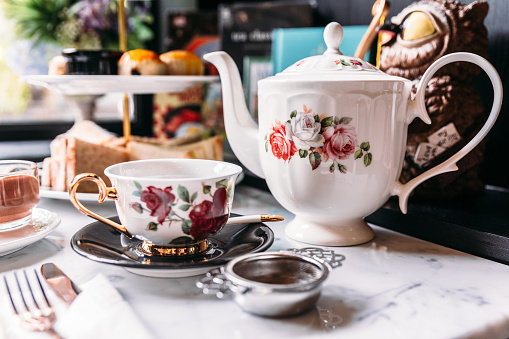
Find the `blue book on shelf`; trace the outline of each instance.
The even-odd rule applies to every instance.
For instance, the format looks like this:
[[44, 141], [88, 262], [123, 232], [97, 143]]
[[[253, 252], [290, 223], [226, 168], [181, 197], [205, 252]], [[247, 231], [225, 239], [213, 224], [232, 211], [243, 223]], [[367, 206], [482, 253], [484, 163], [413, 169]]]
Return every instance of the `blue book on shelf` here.
[[[272, 55], [273, 70], [274, 74], [282, 71], [294, 63], [304, 58], [315, 55], [324, 54], [326, 47], [323, 37], [324, 27], [313, 27], [311, 28], [297, 28], [275, 29], [272, 33], [272, 47], [271, 51]], [[357, 47], [368, 27], [369, 26], [343, 26], [344, 32], [344, 37], [340, 47], [341, 52], [345, 55], [350, 56], [354, 56]], [[365, 60], [369, 60], [369, 50], [364, 57]]]

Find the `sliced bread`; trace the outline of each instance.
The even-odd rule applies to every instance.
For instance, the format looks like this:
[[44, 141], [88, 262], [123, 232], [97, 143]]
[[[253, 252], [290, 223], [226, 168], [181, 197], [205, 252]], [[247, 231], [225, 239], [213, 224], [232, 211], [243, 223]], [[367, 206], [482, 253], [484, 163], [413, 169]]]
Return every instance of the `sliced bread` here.
[[[67, 137], [66, 160], [66, 190], [68, 190], [71, 182], [77, 174], [86, 173], [95, 173], [104, 180], [107, 186], [111, 186], [111, 183], [104, 173], [105, 168], [111, 165], [123, 162], [128, 161], [128, 154], [126, 149], [119, 147], [112, 147], [105, 145], [91, 143], [72, 137]], [[85, 181], [80, 184], [78, 192], [91, 193], [98, 192], [97, 185], [90, 181]]]
[[137, 160], [164, 158], [179, 158], [200, 159], [217, 160], [221, 161], [223, 158], [223, 139], [218, 136], [182, 145], [172, 146], [165, 144], [148, 143], [136, 141], [135, 140], [127, 142], [127, 149], [130, 161]]

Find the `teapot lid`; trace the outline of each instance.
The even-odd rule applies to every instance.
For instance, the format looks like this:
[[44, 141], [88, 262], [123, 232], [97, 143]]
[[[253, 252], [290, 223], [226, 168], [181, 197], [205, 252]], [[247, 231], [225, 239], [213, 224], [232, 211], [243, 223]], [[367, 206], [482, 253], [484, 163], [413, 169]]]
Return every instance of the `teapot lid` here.
[[275, 76], [295, 74], [303, 75], [307, 74], [314, 75], [320, 75], [327, 74], [340, 76], [348, 74], [353, 76], [367, 74], [380, 76], [384, 75], [389, 76], [371, 64], [359, 58], [344, 56], [340, 49], [340, 45], [343, 39], [344, 34], [342, 26], [338, 23], [332, 22], [325, 27], [324, 34], [324, 38], [327, 48], [323, 55], [311, 56], [303, 59], [290, 66]]

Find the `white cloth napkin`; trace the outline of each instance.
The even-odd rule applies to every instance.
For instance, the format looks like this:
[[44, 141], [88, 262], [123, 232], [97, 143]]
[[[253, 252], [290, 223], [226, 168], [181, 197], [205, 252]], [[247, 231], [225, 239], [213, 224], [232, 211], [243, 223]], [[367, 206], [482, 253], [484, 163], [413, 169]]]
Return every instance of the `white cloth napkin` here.
[[[54, 327], [57, 333], [66, 339], [97, 338], [121, 339], [132, 338], [152, 339], [153, 336], [142, 323], [130, 306], [106, 278], [103, 274], [99, 274], [88, 282], [80, 286], [81, 292], [67, 309], [63, 304], [53, 304], [57, 320]], [[4, 337], [9, 339], [26, 338], [47, 338], [47, 334], [29, 332], [22, 329], [12, 314], [12, 307], [6, 312], [5, 308], [10, 306], [4, 299], [2, 306], [1, 316], [2, 320], [0, 324], [4, 329]], [[2, 338], [2, 331], [0, 331], [0, 338]]]

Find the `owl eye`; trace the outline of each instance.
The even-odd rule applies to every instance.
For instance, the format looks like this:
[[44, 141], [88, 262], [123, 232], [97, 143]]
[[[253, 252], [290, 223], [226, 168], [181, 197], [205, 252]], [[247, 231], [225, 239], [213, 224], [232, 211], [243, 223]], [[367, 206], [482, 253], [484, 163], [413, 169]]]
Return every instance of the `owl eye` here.
[[437, 31], [431, 18], [425, 13], [420, 11], [412, 12], [412, 13], [406, 17], [402, 24], [402, 31], [401, 36], [403, 40], [411, 41], [420, 39], [431, 35]]

